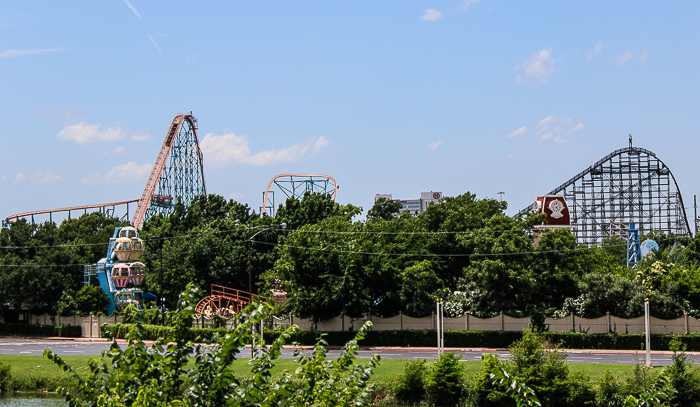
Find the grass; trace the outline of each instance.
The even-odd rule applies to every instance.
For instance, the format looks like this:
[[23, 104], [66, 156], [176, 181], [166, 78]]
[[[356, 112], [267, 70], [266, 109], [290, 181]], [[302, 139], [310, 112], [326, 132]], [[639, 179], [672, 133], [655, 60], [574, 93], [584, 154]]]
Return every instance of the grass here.
[[[57, 387], [70, 385], [69, 377], [51, 362], [41, 356], [31, 355], [0, 355], [0, 363], [12, 366], [11, 373], [12, 377], [7, 390], [25, 392], [53, 392]], [[608, 371], [619, 377], [623, 377], [633, 371], [634, 365], [573, 364], [572, 364], [568, 364], [570, 373], [582, 372], [594, 381], [598, 380]], [[408, 361], [384, 359], [374, 371], [372, 381], [379, 383], [388, 383], [397, 376], [402, 373], [404, 364]], [[62, 358], [80, 374], [89, 374], [88, 361], [94, 356], [63, 356]], [[279, 359], [275, 363], [272, 373], [276, 375], [286, 370], [293, 373], [297, 367], [295, 359]], [[236, 375], [244, 377], [250, 375], [250, 366], [247, 359], [238, 359], [232, 365], [232, 369]], [[467, 375], [477, 374], [481, 368], [481, 362], [475, 361], [465, 361], [461, 363]], [[368, 361], [360, 359], [359, 364], [364, 364]], [[432, 366], [433, 362], [428, 360], [427, 367]]]

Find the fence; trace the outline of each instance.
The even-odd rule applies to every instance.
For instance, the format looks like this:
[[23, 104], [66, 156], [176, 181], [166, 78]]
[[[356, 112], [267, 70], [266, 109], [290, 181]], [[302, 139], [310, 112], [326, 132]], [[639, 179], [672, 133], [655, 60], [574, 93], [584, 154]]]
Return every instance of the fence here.
[[[319, 322], [314, 326], [313, 321], [309, 319], [303, 319], [292, 316], [282, 319], [274, 318], [274, 325], [286, 326], [297, 324], [301, 330], [335, 331], [348, 330], [357, 330], [366, 320], [370, 320], [374, 325], [373, 330], [436, 330], [436, 323], [435, 314], [422, 318], [413, 318], [400, 313], [396, 316], [385, 318], [368, 315], [362, 319], [353, 319], [347, 316], [334, 318]], [[626, 319], [613, 316], [608, 313], [606, 316], [591, 319], [570, 315], [564, 318], [546, 318], [544, 323], [548, 330], [554, 332], [568, 332], [638, 334], [644, 333], [644, 317]], [[479, 318], [469, 314], [454, 318], [445, 318], [444, 324], [445, 330], [488, 331], [522, 331], [530, 325], [530, 317], [516, 318], [501, 314], [490, 318]], [[650, 329], [652, 334], [681, 334], [695, 332], [700, 332], [700, 320], [685, 315], [679, 318], [668, 320], [650, 317]]]
[[[286, 327], [296, 323], [302, 330], [334, 331], [357, 330], [367, 320], [373, 321], [374, 330], [436, 330], [436, 319], [434, 313], [429, 317], [416, 318], [400, 314], [386, 318], [377, 317], [370, 314], [361, 319], [354, 319], [347, 316], [329, 319], [314, 324], [312, 320], [290, 316], [286, 318], [273, 318], [273, 324]], [[608, 315], [591, 319], [570, 315], [564, 318], [546, 318], [544, 323], [548, 330], [554, 332], [619, 333], [644, 334], [644, 317], [626, 319]], [[445, 318], [444, 324], [445, 330], [488, 331], [522, 331], [530, 325], [530, 317], [516, 318], [501, 314], [490, 318], [479, 318], [469, 314], [454, 318]], [[31, 315], [29, 319], [31, 324], [58, 325], [81, 325], [83, 337], [100, 337], [100, 325], [122, 323], [122, 317], [67, 317], [44, 315]], [[695, 332], [700, 332], [700, 320], [685, 315], [679, 318], [668, 320], [650, 317], [651, 334], [681, 334]], [[213, 320], [200, 319], [193, 321], [193, 327], [213, 327]], [[228, 320], [225, 328], [230, 328], [233, 321]]]

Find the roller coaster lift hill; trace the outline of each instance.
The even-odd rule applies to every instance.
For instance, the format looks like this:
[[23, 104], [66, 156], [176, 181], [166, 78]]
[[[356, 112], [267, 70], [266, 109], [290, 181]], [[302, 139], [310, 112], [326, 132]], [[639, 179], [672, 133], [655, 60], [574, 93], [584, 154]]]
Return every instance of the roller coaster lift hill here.
[[[606, 237], [617, 236], [626, 240], [629, 231], [633, 229], [640, 234], [650, 231], [658, 231], [678, 236], [692, 236], [681, 193], [670, 168], [651, 151], [633, 146], [631, 135], [628, 147], [612, 152], [546, 195], [541, 195], [542, 199], [560, 199], [561, 208], [566, 213], [568, 226], [578, 242], [593, 245], [601, 243]], [[9, 216], [3, 220], [3, 226], [7, 227], [19, 218], [30, 218], [33, 224], [35, 215], [48, 214], [51, 221], [54, 213], [66, 212], [69, 219], [72, 211], [98, 210], [106, 215], [116, 217], [116, 208], [126, 206], [126, 215], [119, 219], [128, 219], [130, 204], [137, 203], [129, 227], [117, 227], [109, 241], [106, 257], [96, 263], [84, 267], [84, 284], [90, 284], [95, 277], [109, 298], [108, 314], [131, 305], [143, 308], [144, 293], [141, 288], [147, 274], [146, 267], [140, 260], [144, 250], [144, 243], [139, 236], [138, 230], [147, 219], [157, 214], [169, 215], [178, 201], [187, 207], [197, 195], [206, 194], [203, 159], [197, 136], [197, 119], [190, 113], [176, 115], [170, 123], [160, 150], [142, 193], [140, 199], [112, 203], [27, 212]], [[320, 174], [283, 174], [273, 178], [264, 194], [261, 216], [274, 210], [274, 193], [269, 188], [274, 185], [288, 197], [301, 198], [305, 192], [325, 193], [335, 200], [339, 186], [332, 177]], [[245, 305], [260, 298], [256, 295], [244, 291], [212, 284], [210, 295], [202, 300], [196, 307], [198, 317], [212, 318], [215, 314], [229, 319]], [[523, 209], [516, 216], [538, 209], [538, 202]], [[286, 293], [273, 291], [273, 298], [280, 301], [286, 297]], [[698, 228], [697, 207], [695, 209], [695, 232]]]

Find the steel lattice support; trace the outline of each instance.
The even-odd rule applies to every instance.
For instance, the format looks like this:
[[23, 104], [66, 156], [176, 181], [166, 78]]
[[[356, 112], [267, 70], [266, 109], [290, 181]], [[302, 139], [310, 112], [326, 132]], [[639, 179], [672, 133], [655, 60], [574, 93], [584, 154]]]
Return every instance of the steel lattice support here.
[[[572, 232], [580, 243], [595, 244], [610, 236], [618, 236], [625, 239], [631, 222], [635, 223], [640, 232], [660, 231], [680, 236], [692, 236], [686, 215], [681, 194], [671, 170], [653, 152], [640, 148], [630, 147], [613, 152], [549, 193], [565, 195], [571, 211]], [[530, 211], [529, 207], [520, 211], [520, 214]]]
[[197, 128], [197, 119], [191, 114], [176, 115], [171, 123], [157, 159], [145, 187], [137, 209], [132, 220], [132, 224], [139, 229], [143, 222], [157, 213], [169, 214], [173, 209], [175, 203], [179, 200], [185, 205], [189, 205], [195, 196], [206, 193], [206, 188], [203, 167], [203, 158], [199, 146], [196, 132]]
[[[274, 191], [269, 191], [273, 184], [289, 198], [294, 198], [301, 200], [306, 192], [324, 194], [328, 194], [335, 202], [338, 188], [336, 180], [331, 176], [319, 174], [282, 174], [274, 177], [268, 185], [267, 189], [264, 193], [263, 202], [260, 213], [264, 216], [269, 208], [270, 211], [274, 210]], [[270, 200], [270, 192], [273, 198], [272, 203]], [[268, 215], [274, 216], [273, 212]]]

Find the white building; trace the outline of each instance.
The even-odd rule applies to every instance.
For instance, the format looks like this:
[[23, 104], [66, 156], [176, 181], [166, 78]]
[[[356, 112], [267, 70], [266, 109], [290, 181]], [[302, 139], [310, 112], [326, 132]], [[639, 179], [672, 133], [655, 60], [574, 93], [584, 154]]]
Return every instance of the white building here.
[[439, 199], [442, 198], [442, 192], [435, 192], [432, 191], [428, 192], [422, 192], [420, 199], [403, 200], [397, 199], [393, 199], [391, 194], [375, 194], [375, 202], [381, 198], [387, 198], [385, 199], [401, 202], [403, 206], [400, 212], [409, 212], [413, 214], [425, 212], [430, 202], [439, 203]]

